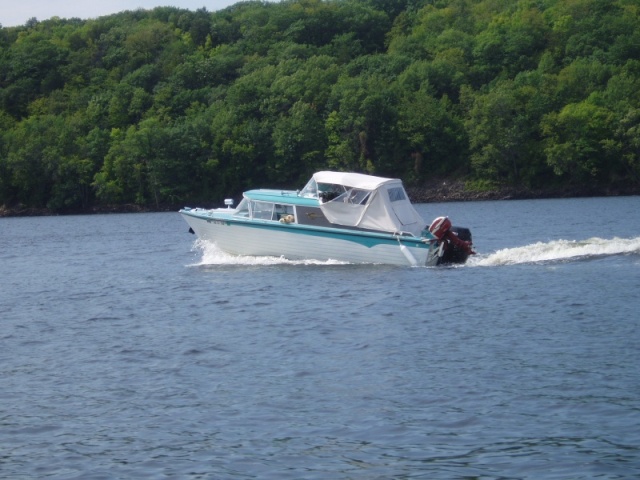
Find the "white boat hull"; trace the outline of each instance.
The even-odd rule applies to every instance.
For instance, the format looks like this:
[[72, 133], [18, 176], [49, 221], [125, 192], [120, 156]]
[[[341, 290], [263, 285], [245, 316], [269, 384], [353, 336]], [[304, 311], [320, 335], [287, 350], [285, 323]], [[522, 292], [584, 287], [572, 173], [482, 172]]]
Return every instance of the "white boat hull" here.
[[271, 222], [249, 221], [239, 221], [200, 215], [183, 211], [182, 215], [196, 235], [201, 239], [215, 243], [220, 249], [230, 254], [256, 256], [278, 256], [293, 260], [310, 259], [323, 261], [334, 260], [352, 263], [366, 263], [408, 266], [435, 266], [438, 261], [437, 249], [434, 244], [424, 243], [414, 237], [409, 239], [388, 234], [375, 234], [339, 229], [322, 229], [294, 224], [283, 224]]

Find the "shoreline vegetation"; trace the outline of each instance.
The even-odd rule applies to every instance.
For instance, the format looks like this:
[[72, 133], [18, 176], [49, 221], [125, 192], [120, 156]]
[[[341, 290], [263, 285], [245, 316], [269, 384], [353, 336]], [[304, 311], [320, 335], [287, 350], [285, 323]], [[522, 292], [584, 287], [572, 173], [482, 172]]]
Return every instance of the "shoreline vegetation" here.
[[498, 2], [491, 0], [289, 0], [279, 2], [245, 1], [215, 12], [167, 7], [131, 10], [93, 19], [33, 18], [20, 27], [0, 27], [0, 216], [16, 215], [163, 211], [186, 205], [213, 206], [254, 186], [289, 188], [303, 185], [311, 173], [321, 170], [353, 171], [403, 180], [413, 202], [575, 197], [640, 194], [640, 6], [636, 0], [559, 0]]
[[[440, 180], [421, 187], [405, 187], [413, 203], [435, 203], [458, 202], [493, 201], [544, 199], [602, 197], [629, 196], [640, 195], [640, 187], [603, 188], [598, 186], [590, 187], [575, 187], [536, 189], [521, 187], [503, 187], [479, 191], [466, 188], [463, 181]], [[219, 202], [207, 202], [197, 205], [185, 205], [171, 204], [149, 205], [126, 204], [112, 205], [97, 205], [85, 208], [75, 208], [56, 210], [18, 205], [11, 207], [0, 205], [0, 218], [17, 217], [106, 214], [168, 212], [177, 211], [185, 206], [209, 208], [222, 207], [222, 200]]]

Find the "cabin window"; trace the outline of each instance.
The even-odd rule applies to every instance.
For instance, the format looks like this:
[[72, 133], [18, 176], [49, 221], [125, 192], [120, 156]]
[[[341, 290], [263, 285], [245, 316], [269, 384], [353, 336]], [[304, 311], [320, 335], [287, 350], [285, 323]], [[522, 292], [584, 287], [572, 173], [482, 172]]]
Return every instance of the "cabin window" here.
[[295, 220], [295, 214], [294, 205], [276, 204], [270, 202], [256, 201], [254, 200], [250, 202], [251, 215], [253, 219], [280, 221], [284, 218], [283, 223], [293, 223]]
[[393, 202], [404, 200], [408, 199], [407, 198], [403, 187], [394, 187], [392, 188], [387, 189], [389, 196], [390, 201]]
[[[283, 223], [292, 223], [295, 221], [295, 216], [294, 207], [291, 205], [275, 204], [273, 220], [283, 221]], [[294, 220], [291, 220], [292, 217]]]
[[252, 218], [256, 219], [271, 220], [273, 219], [274, 211], [274, 204], [270, 202], [251, 201], [251, 208]]

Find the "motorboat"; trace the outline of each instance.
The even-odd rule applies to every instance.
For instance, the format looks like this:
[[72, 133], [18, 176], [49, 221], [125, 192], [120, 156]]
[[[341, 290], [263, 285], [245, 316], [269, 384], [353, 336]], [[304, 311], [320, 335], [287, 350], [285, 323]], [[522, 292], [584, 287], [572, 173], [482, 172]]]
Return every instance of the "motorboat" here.
[[332, 260], [354, 263], [386, 264], [405, 266], [431, 266], [464, 263], [473, 252], [470, 229], [452, 226], [448, 217], [438, 217], [428, 226], [410, 201], [401, 180], [349, 172], [321, 171], [315, 173], [302, 190], [257, 189], [245, 191], [242, 199], [235, 209], [233, 199], [225, 199], [225, 207], [210, 209], [184, 207], [180, 212], [194, 234], [201, 240], [212, 242], [221, 250], [232, 255], [281, 257], [292, 260]]

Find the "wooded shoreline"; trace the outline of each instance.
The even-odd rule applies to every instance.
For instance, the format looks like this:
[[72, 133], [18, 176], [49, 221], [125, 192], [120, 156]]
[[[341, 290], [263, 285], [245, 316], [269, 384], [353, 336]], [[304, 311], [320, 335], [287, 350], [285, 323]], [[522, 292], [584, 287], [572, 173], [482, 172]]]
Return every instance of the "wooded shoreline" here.
[[[632, 0], [562, 0], [498, 2], [491, 0], [295, 0], [284, 2], [245, 2], [214, 12], [167, 7], [123, 12], [94, 19], [33, 19], [21, 26], [0, 29], [0, 202], [6, 215], [165, 210], [165, 205], [214, 204], [260, 184], [277, 188], [303, 185], [311, 172], [324, 169], [360, 172], [404, 180], [415, 202], [614, 195], [640, 192], [640, 7]], [[454, 178], [461, 186], [441, 181]]]
[[[609, 197], [620, 196], [633, 196], [640, 195], [640, 187], [603, 188], [595, 186], [590, 188], [586, 187], [573, 187], [542, 189], [532, 189], [520, 187], [504, 187], [496, 189], [483, 191], [473, 191], [465, 189], [463, 182], [455, 181], [443, 181], [422, 187], [415, 187], [406, 189], [413, 203], [469, 202], [565, 198]], [[98, 205], [87, 208], [76, 208], [64, 210], [55, 210], [44, 208], [35, 208], [19, 205], [10, 207], [0, 206], [0, 218], [7, 217], [19, 217], [75, 215], [136, 213], [166, 212], [177, 211], [186, 205], [168, 204], [152, 205], [120, 204], [122, 205]], [[213, 208], [222, 206], [222, 199], [218, 202], [207, 202], [197, 205], [204, 208]]]

